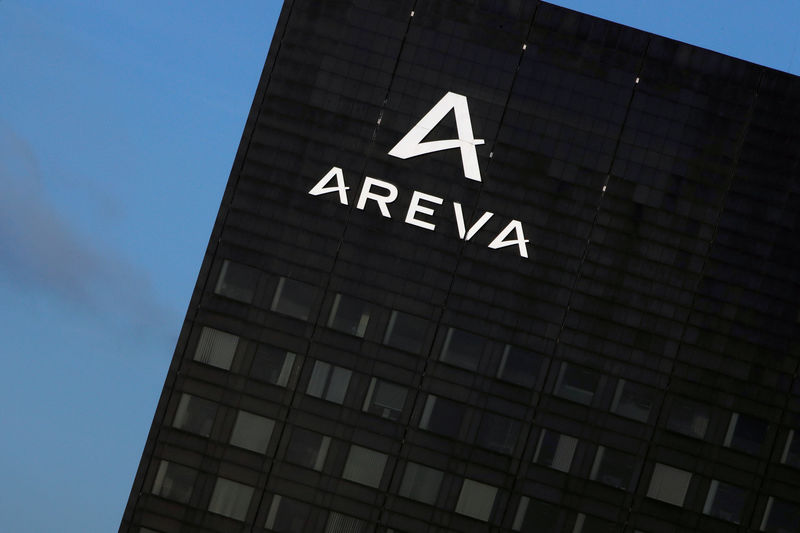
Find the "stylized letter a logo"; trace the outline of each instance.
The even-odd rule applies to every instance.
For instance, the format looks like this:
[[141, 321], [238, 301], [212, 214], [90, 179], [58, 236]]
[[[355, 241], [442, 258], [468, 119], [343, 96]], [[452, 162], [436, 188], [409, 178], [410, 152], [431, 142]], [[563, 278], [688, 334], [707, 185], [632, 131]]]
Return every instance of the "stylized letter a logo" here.
[[[484, 144], [484, 139], [474, 139], [470, 116], [466, 97], [449, 91], [389, 152], [389, 155], [404, 159], [438, 151], [459, 148], [461, 155], [465, 177], [472, 180], [481, 181], [475, 146]], [[455, 112], [458, 139], [452, 139], [423, 142], [423, 140], [451, 109]]]

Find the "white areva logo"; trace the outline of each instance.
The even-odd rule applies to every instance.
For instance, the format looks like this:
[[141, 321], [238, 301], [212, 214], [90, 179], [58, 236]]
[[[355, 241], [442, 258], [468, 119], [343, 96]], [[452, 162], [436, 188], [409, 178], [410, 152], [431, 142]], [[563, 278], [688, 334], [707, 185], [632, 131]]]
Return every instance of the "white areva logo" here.
[[[449, 91], [388, 153], [393, 156], [401, 159], [405, 159], [434, 152], [459, 148], [461, 155], [465, 177], [472, 180], [481, 182], [481, 178], [475, 146], [484, 144], [484, 140], [474, 138], [468, 106], [466, 97]], [[440, 123], [450, 110], [454, 110], [458, 139], [452, 139], [422, 142], [425, 137]]]
[[[474, 139], [466, 97], [449, 91], [388, 153], [392, 156], [405, 159], [443, 150], [460, 149], [465, 177], [480, 182], [481, 178], [475, 146], [484, 144], [484, 139]], [[356, 209], [364, 210], [369, 202], [375, 205], [384, 218], [393, 218], [389, 206], [399, 198], [398, 188], [392, 183], [369, 176], [365, 176], [355, 204]], [[403, 222], [430, 231], [435, 231], [437, 227], [433, 217], [438, 206], [445, 204], [445, 199], [414, 190], [405, 211]], [[307, 192], [313, 196], [336, 194], [341, 205], [349, 205], [348, 190], [343, 170], [335, 165]], [[528, 258], [527, 242], [521, 221], [511, 220], [488, 244], [489, 249], [516, 247], [521, 257]], [[470, 241], [495, 215], [491, 212], [485, 212], [471, 221], [467, 222], [461, 203], [452, 200], [452, 210], [459, 239]], [[458, 135], [458, 139], [452, 139], [422, 142], [423, 140], [450, 110], [454, 110]]]

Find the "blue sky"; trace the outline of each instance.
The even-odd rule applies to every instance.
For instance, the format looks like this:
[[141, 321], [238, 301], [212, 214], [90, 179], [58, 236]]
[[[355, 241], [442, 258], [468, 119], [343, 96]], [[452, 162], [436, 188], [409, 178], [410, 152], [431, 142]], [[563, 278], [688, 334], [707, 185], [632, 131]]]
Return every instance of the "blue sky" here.
[[[3, 371], [0, 375], [0, 531], [83, 533], [117, 530], [162, 385], [280, 9], [279, 0], [191, 1], [0, 0], [0, 301]], [[674, 3], [651, 0], [562, 0], [554, 3], [790, 72], [800, 73], [800, 35], [794, 26], [800, 18], [800, 1], [682, 0]]]

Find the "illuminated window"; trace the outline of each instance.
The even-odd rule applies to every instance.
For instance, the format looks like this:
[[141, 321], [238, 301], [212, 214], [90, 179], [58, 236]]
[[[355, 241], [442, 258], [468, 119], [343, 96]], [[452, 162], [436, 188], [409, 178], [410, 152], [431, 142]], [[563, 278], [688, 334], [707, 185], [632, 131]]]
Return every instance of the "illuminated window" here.
[[655, 499], [677, 506], [683, 506], [685, 498], [692, 476], [690, 472], [679, 469], [660, 463], [656, 463], [647, 494], [648, 497]]
[[254, 489], [253, 487], [238, 482], [223, 478], [218, 478], [216, 482], [208, 508], [209, 511], [237, 520], [244, 520], [247, 514]]
[[321, 361], [315, 361], [313, 369], [306, 392], [309, 395], [339, 404], [343, 403], [352, 373], [350, 370]]
[[268, 418], [245, 411], [239, 410], [237, 416], [231, 436], [230, 443], [235, 446], [259, 453], [265, 453], [274, 428], [275, 422]]
[[307, 320], [316, 294], [316, 288], [309, 284], [283, 277], [281, 277], [272, 301], [270, 310], [301, 320]]
[[469, 479], [464, 479], [455, 512], [482, 521], [488, 521], [492, 510], [497, 492], [497, 488], [480, 482]]
[[232, 334], [208, 327], [203, 327], [201, 333], [193, 358], [196, 361], [226, 370], [230, 369], [238, 345], [239, 337]]
[[336, 293], [327, 324], [328, 327], [345, 333], [359, 337], [364, 337], [370, 318], [370, 308], [368, 303], [356, 298]]
[[173, 421], [173, 427], [197, 434], [207, 437], [210, 435], [217, 409], [217, 404], [212, 401], [183, 393], [180, 398]]
[[386, 454], [355, 445], [351, 445], [342, 476], [345, 479], [372, 487], [377, 488], [381, 480], [387, 459]]
[[564, 435], [548, 430], [542, 430], [533, 460], [536, 463], [564, 472], [568, 472], [570, 468], [579, 439], [570, 436]]

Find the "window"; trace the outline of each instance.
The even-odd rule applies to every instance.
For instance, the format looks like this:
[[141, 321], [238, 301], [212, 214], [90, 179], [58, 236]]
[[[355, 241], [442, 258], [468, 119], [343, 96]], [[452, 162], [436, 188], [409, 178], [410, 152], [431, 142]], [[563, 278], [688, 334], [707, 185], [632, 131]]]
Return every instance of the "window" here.
[[667, 428], [691, 437], [700, 439], [704, 439], [709, 424], [710, 416], [708, 407], [693, 401], [683, 398], [674, 398], [667, 423]]
[[647, 422], [654, 404], [654, 394], [652, 390], [641, 385], [621, 379], [620, 378], [611, 407], [611, 411], [621, 416], [642, 422]]
[[352, 373], [350, 370], [321, 361], [315, 361], [306, 392], [309, 395], [339, 404], [343, 403]]
[[399, 495], [408, 498], [431, 505], [435, 504], [443, 477], [443, 472], [439, 470], [426, 466], [420, 464], [409, 462], [406, 467], [399, 490]]
[[335, 512], [331, 512], [328, 519], [325, 530], [325, 533], [361, 533], [366, 531], [366, 523], [361, 520]]
[[428, 322], [423, 318], [394, 310], [391, 314], [390, 319], [383, 342], [387, 345], [398, 349], [418, 354], [422, 349]]
[[560, 397], [586, 405], [590, 405], [598, 385], [600, 377], [597, 372], [570, 364], [565, 363], [561, 366], [555, 387], [555, 394]]
[[510, 345], [506, 345], [504, 349], [500, 364], [498, 368], [497, 377], [500, 379], [526, 387], [531, 387], [535, 385], [536, 379], [542, 363], [542, 357], [532, 352]]
[[441, 361], [470, 370], [476, 370], [477, 368], [487, 340], [477, 335], [453, 328], [449, 328], [447, 332], [440, 356]]
[[281, 277], [272, 301], [270, 309], [273, 311], [296, 318], [300, 320], [307, 320], [310, 314], [311, 307], [314, 301], [316, 291], [315, 287], [309, 284], [283, 277]]
[[544, 533], [557, 533], [561, 532], [561, 511], [554, 506], [540, 501], [535, 500], [531, 501], [529, 497], [523, 496], [518, 507], [512, 527], [513, 531]]
[[618, 533], [619, 529], [616, 525], [604, 520], [592, 516], [588, 516], [582, 513], [578, 513], [575, 524], [571, 533]]
[[286, 461], [315, 470], [321, 471], [324, 465], [331, 438], [315, 432], [299, 428], [295, 428], [292, 433], [291, 439], [286, 452]]
[[379, 486], [383, 473], [387, 459], [387, 455], [382, 453], [355, 445], [351, 445], [342, 476], [345, 479], [375, 488]]
[[363, 406], [363, 411], [371, 413], [392, 420], [398, 420], [402, 411], [406, 400], [407, 392], [406, 388], [372, 377], [370, 384]]
[[790, 430], [781, 458], [781, 462], [788, 465], [800, 468], [800, 439], [795, 439], [795, 430]]
[[488, 521], [493, 507], [498, 488], [469, 479], [464, 479], [455, 512], [482, 521]]
[[766, 437], [768, 426], [766, 421], [746, 415], [733, 412], [731, 417], [727, 433], [723, 445], [751, 454], [758, 454]]
[[196, 361], [226, 370], [229, 370], [238, 344], [239, 338], [238, 336], [208, 327], [203, 327], [193, 359]]
[[180, 398], [173, 421], [173, 427], [180, 429], [206, 437], [210, 435], [217, 408], [217, 404], [212, 401], [183, 393]]
[[458, 403], [432, 395], [428, 395], [419, 424], [420, 428], [451, 437], [456, 437], [460, 430], [464, 415], [464, 407]]
[[265, 524], [265, 528], [276, 533], [296, 533], [305, 531], [308, 524], [312, 509], [311, 505], [279, 495], [274, 495], [270, 506]]
[[690, 472], [672, 467], [661, 463], [656, 463], [651, 479], [647, 494], [648, 497], [655, 499], [677, 506], [683, 506], [686, 495], [692, 475]]
[[153, 485], [152, 494], [183, 503], [188, 503], [191, 497], [197, 471], [189, 467], [182, 465], [162, 460], [159, 465]]
[[798, 530], [798, 524], [800, 524], [800, 506], [787, 502], [776, 499], [771, 496], [768, 500], [760, 530], [764, 532], [775, 533], [796, 533]]
[[579, 439], [570, 436], [564, 435], [548, 430], [543, 429], [533, 459], [534, 462], [563, 472], [568, 472], [570, 468]]
[[253, 363], [250, 369], [250, 376], [255, 379], [276, 385], [280, 387], [285, 387], [289, 380], [294, 365], [295, 355], [291, 352], [270, 346], [260, 345], [253, 358]]
[[259, 453], [265, 453], [274, 428], [275, 422], [268, 418], [245, 411], [239, 410], [237, 416], [231, 436], [230, 443], [235, 446]]
[[737, 524], [741, 522], [741, 514], [746, 502], [747, 493], [745, 489], [713, 480], [711, 483], [703, 511], [704, 514], [722, 519]]
[[259, 277], [259, 270], [227, 260], [224, 260], [215, 288], [215, 293], [244, 303], [252, 303]]
[[370, 311], [369, 304], [362, 300], [340, 294], [336, 294], [327, 324], [328, 327], [345, 333], [359, 337], [364, 337], [370, 318]]
[[508, 454], [512, 453], [519, 433], [520, 425], [518, 421], [496, 414], [486, 412], [482, 417], [477, 436], [477, 443], [481, 446], [495, 451], [501, 453]]
[[595, 480], [613, 487], [625, 490], [630, 487], [633, 476], [636, 460], [634, 456], [601, 446], [598, 449], [592, 469], [590, 479]]
[[240, 521], [244, 520], [247, 514], [254, 489], [250, 486], [238, 482], [223, 478], [218, 478], [216, 482], [208, 508], [209, 511]]

